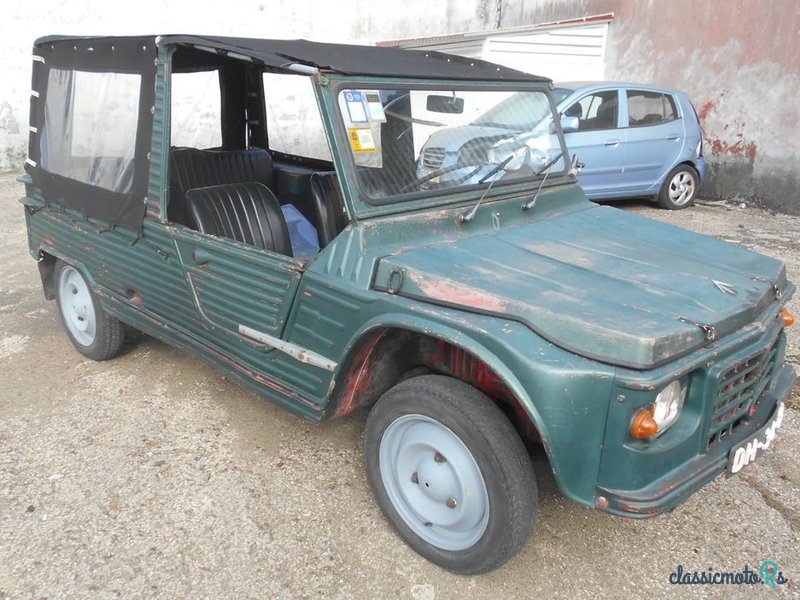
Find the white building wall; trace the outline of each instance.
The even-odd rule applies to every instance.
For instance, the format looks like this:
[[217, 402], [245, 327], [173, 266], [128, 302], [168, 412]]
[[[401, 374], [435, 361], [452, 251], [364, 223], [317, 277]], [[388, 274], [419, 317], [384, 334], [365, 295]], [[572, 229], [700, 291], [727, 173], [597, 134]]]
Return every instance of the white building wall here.
[[509, 67], [545, 76], [557, 81], [602, 80], [605, 74], [605, 55], [608, 24], [568, 26], [513, 35], [497, 35], [488, 37], [483, 58]]
[[592, 24], [573, 24], [533, 30], [521, 31], [517, 28], [485, 31], [453, 41], [445, 39], [417, 40], [400, 43], [402, 48], [432, 50], [454, 54], [470, 58], [479, 58], [522, 71], [548, 77], [555, 81], [602, 80], [605, 74], [605, 60], [608, 23]]

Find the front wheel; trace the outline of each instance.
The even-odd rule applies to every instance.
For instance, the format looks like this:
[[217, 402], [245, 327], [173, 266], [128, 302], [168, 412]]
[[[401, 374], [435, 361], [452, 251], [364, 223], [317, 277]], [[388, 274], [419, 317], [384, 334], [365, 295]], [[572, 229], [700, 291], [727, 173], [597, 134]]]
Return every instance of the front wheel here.
[[406, 380], [387, 391], [373, 407], [367, 420], [364, 447], [367, 475], [379, 506], [398, 533], [415, 551], [445, 569], [464, 574], [482, 573], [501, 566], [521, 550], [531, 535], [538, 507], [537, 490], [530, 457], [514, 428], [499, 408], [482, 393], [464, 382], [443, 376], [427, 375]]
[[59, 317], [73, 344], [79, 352], [91, 359], [100, 361], [114, 357], [120, 352], [125, 336], [124, 325], [117, 319], [107, 313], [100, 305], [85, 278], [75, 267], [59, 260], [56, 265], [54, 272]]
[[663, 208], [671, 210], [679, 210], [691, 206], [694, 202], [699, 186], [699, 177], [697, 171], [689, 165], [681, 164], [674, 168], [666, 177], [658, 196], [658, 203]]

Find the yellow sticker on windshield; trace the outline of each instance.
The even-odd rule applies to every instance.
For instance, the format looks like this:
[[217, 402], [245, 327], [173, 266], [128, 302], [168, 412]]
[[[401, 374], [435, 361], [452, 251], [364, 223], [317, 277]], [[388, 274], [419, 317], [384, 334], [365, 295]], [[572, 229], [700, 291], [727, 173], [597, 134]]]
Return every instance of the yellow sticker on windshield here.
[[376, 152], [376, 146], [370, 128], [351, 128], [348, 130], [351, 146], [353, 151], [358, 153], [369, 152]]

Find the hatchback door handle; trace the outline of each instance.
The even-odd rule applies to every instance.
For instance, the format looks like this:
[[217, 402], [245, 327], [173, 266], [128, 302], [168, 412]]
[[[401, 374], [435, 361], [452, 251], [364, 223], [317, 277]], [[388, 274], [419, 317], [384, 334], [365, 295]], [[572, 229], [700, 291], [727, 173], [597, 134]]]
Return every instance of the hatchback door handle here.
[[607, 146], [615, 146], [619, 144], [619, 140], [609, 140], [605, 142], [606, 147]]
[[668, 135], [667, 138], [668, 140], [672, 140], [672, 141], [680, 139], [680, 136], [676, 134], [671, 134], [673, 135]]

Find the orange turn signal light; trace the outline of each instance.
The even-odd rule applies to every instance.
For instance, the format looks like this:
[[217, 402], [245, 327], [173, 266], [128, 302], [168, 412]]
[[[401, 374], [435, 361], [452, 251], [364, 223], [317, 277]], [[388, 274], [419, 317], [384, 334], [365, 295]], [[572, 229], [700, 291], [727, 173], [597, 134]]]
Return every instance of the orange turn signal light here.
[[658, 434], [658, 425], [653, 416], [653, 410], [651, 406], [638, 411], [634, 417], [631, 427], [631, 435], [637, 439], [646, 439]]
[[795, 318], [793, 314], [787, 309], [783, 309], [780, 314], [783, 319], [785, 327], [791, 327], [795, 322]]

